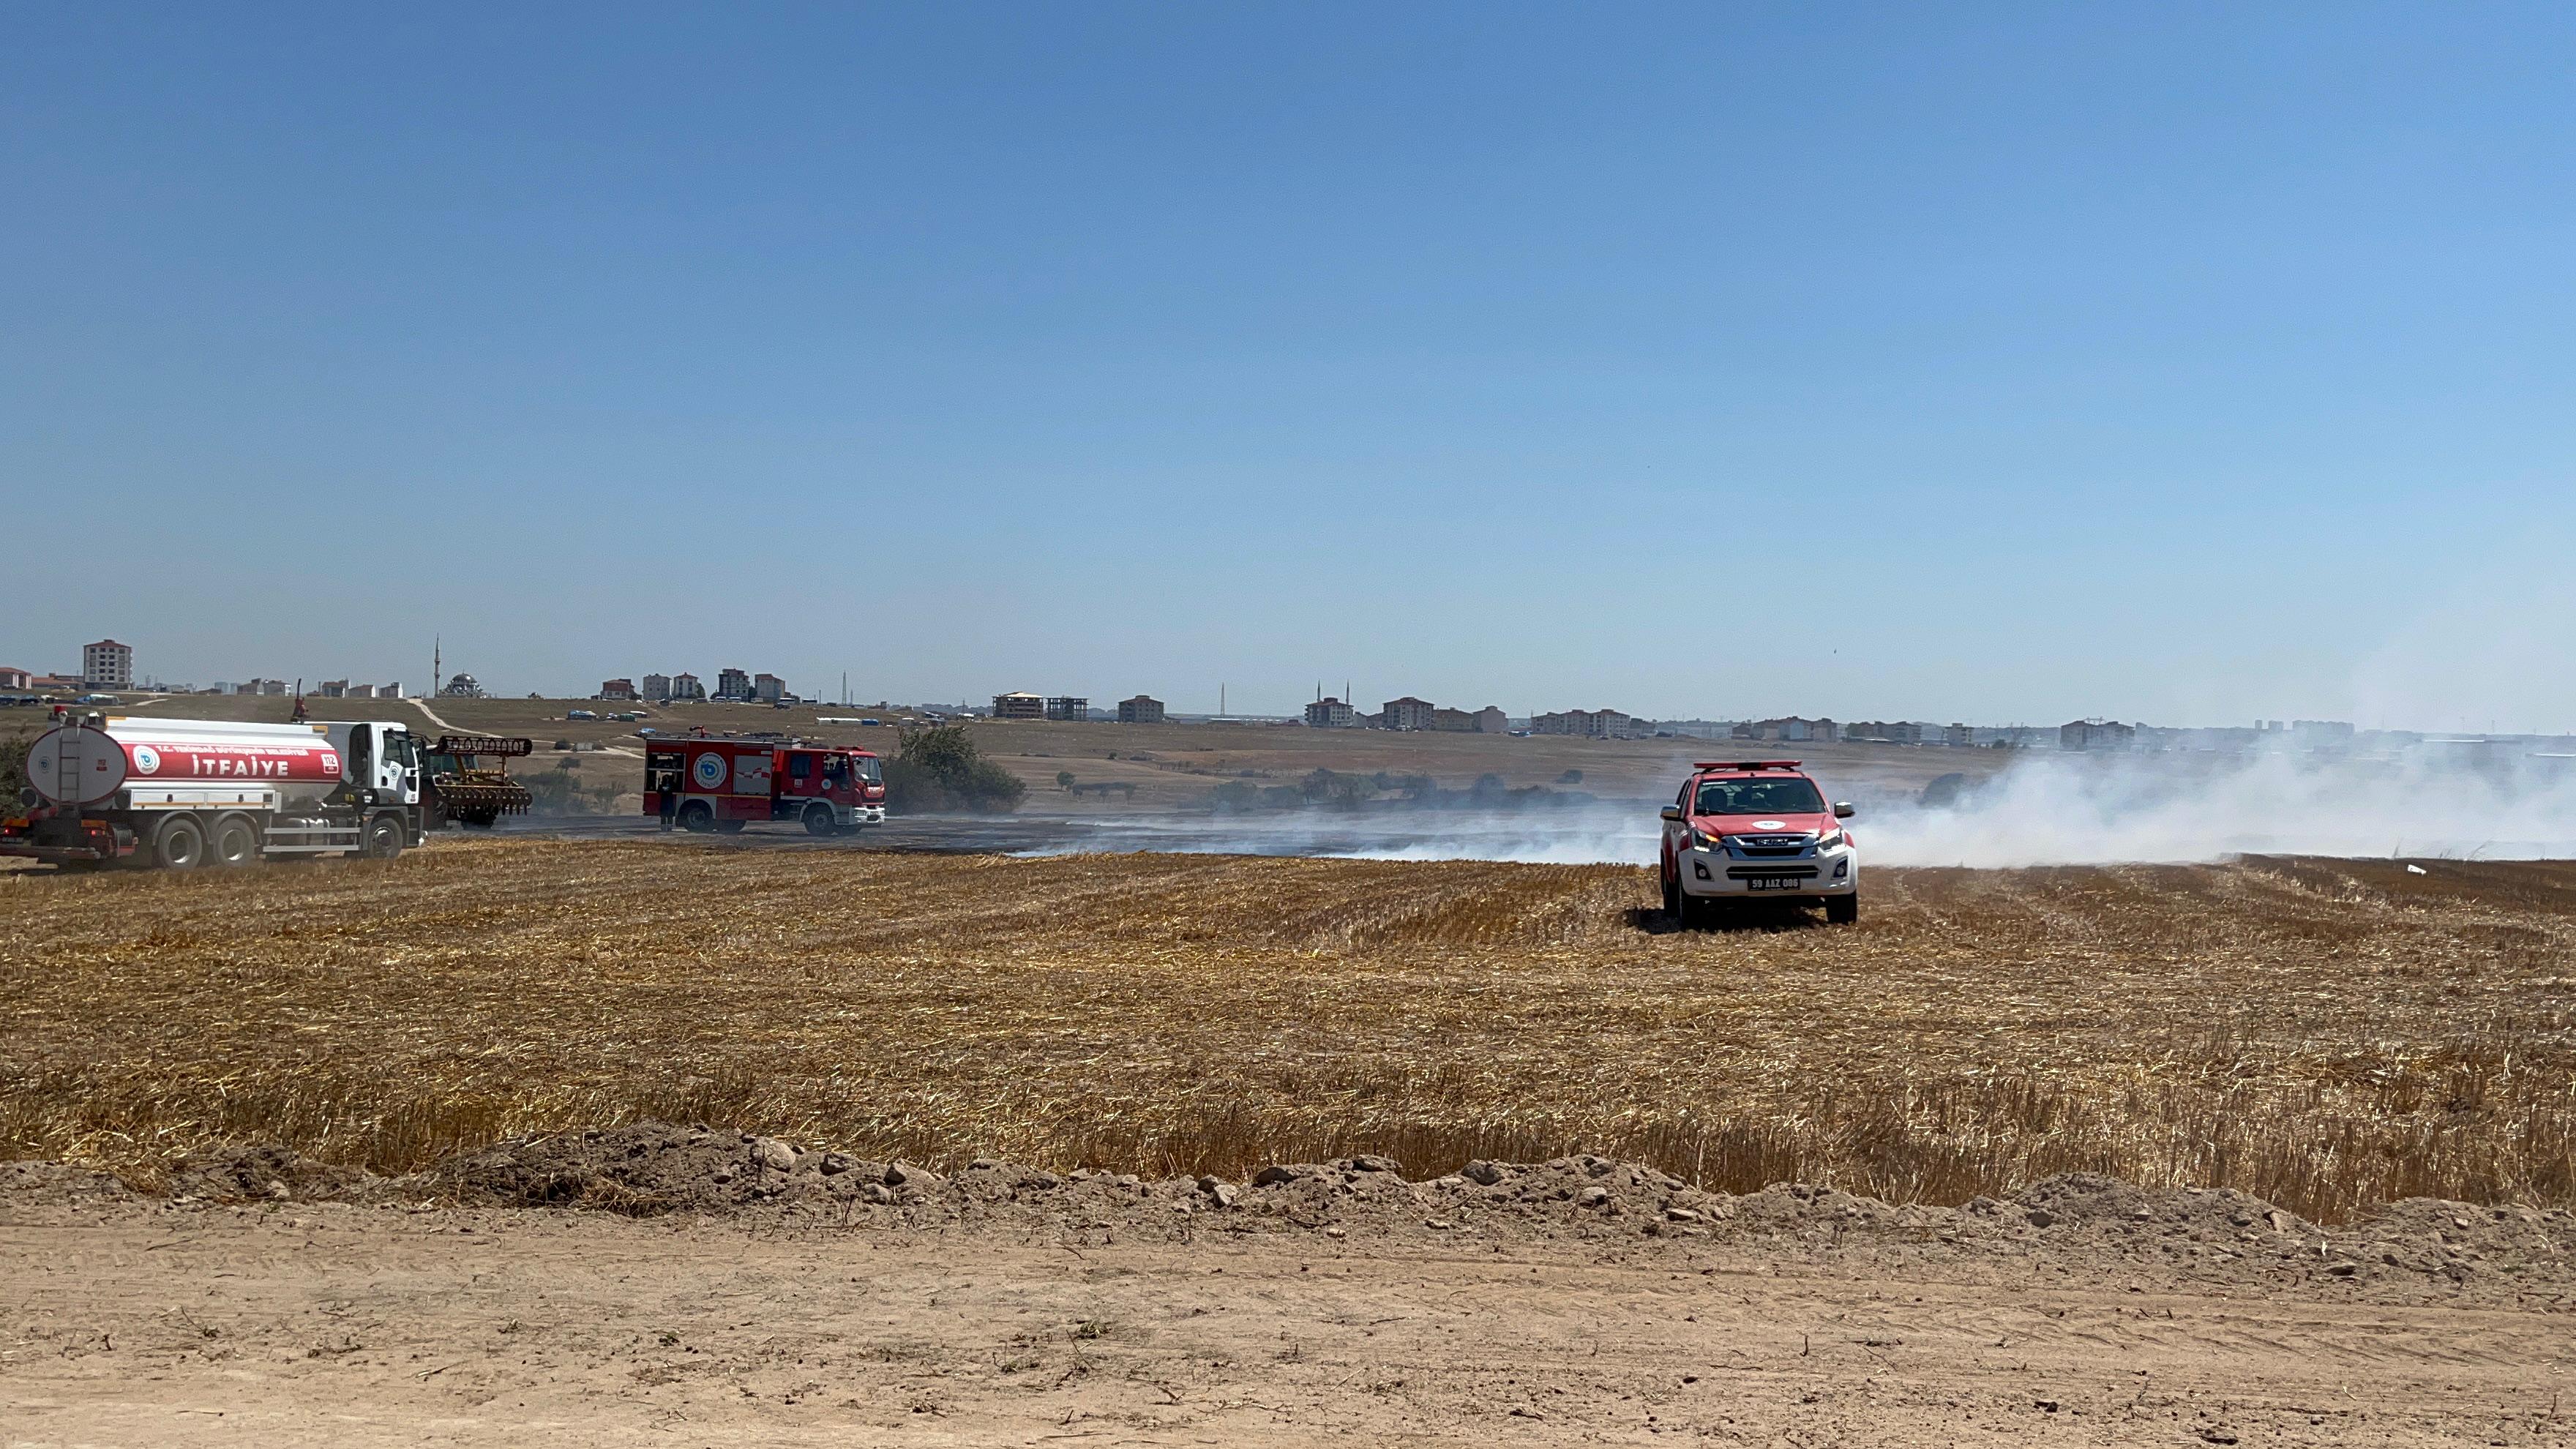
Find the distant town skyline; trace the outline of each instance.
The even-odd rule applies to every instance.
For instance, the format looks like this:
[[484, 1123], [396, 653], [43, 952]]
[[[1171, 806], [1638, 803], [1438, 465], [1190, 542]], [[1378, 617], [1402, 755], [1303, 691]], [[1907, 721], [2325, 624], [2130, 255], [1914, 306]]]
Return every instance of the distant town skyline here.
[[1472, 708], [2201, 723], [2309, 716], [2437, 729], [2574, 725], [2576, 296], [2564, 264], [2576, 217], [2576, 29], [2545, 5], [1826, 9], [1734, 6], [1166, 8], [1109, 3], [1072, 9], [856, 6], [753, 16], [673, 9], [19, 7], [0, 22], [0, 191], [0, 466], [16, 510], [0, 662], [50, 672], [111, 631], [160, 677], [421, 680], [433, 632], [497, 693], [581, 692], [605, 676], [737, 665], [904, 699], [1147, 689], [1182, 711], [1296, 712], [1316, 676]]
[[[168, 677], [138, 662], [131, 646], [111, 640], [113, 668], [129, 671], [136, 691], [166, 687], [207, 691], [238, 684], [242, 692], [278, 695], [301, 691], [317, 698], [439, 696], [455, 678], [470, 678], [482, 694], [573, 700], [629, 700], [646, 705], [698, 701], [762, 702], [788, 697], [815, 704], [839, 700], [844, 692], [836, 676], [829, 689], [799, 688], [788, 675], [734, 665], [601, 676], [590, 684], [521, 690], [487, 680], [477, 671], [448, 666], [427, 688], [346, 676], [242, 674], [238, 679], [197, 680]], [[1392, 695], [1373, 706], [1365, 695], [1348, 701], [1339, 694], [1313, 694], [1281, 710], [1232, 699], [1222, 685], [1212, 705], [1174, 704], [1149, 688], [1127, 700], [1145, 699], [1177, 716], [1294, 719], [1330, 724], [1366, 722], [1389, 704], [1412, 707], [1407, 715], [1498, 713], [1522, 724], [1537, 725], [1545, 716], [1603, 711], [1648, 722], [1816, 719], [1843, 725], [1882, 720], [1932, 726], [2010, 727], [2052, 731], [2069, 721], [2113, 719], [2099, 711], [2064, 714], [2054, 720], [1975, 713], [1939, 714], [1898, 710], [1865, 711], [1623, 710], [1617, 705], [1558, 701], [1533, 707]], [[2230, 719], [2127, 717], [2134, 724], [2172, 730], [2277, 729], [2330, 723], [2366, 731], [2509, 733], [2560, 736], [2576, 734], [2576, 724], [2509, 723], [2498, 717], [2367, 719], [2320, 712]], [[863, 688], [855, 677], [847, 685], [852, 704], [883, 701], [899, 705], [983, 710], [989, 698], [997, 711], [1000, 695], [1023, 695], [1034, 707], [1061, 699], [1079, 707], [1096, 698], [1107, 702], [1098, 712], [1114, 715], [1118, 697], [1096, 691], [1078, 696], [1050, 684], [1049, 690], [1008, 689], [989, 696], [926, 694]], [[36, 679], [79, 680], [83, 669], [60, 672], [27, 670]], [[100, 643], [81, 646], [85, 669], [102, 657]], [[0, 690], [26, 687], [8, 682], [19, 667], [0, 664]], [[671, 694], [673, 680], [689, 680], [694, 694]], [[1338, 713], [1318, 713], [1318, 698], [1338, 706]], [[1587, 733], [1558, 725], [1555, 732]]]

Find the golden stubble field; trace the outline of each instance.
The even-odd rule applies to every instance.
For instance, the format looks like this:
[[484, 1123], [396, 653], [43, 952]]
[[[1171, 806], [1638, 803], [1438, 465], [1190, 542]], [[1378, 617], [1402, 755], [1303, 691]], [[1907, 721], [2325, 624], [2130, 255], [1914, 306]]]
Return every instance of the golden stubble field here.
[[2576, 864], [2252, 860], [2223, 866], [1874, 871], [1864, 923], [1671, 933], [1652, 909], [1652, 873], [1628, 868], [1156, 856], [1008, 859], [479, 839], [392, 861], [264, 867], [233, 874], [0, 877], [0, 1154], [70, 1158], [140, 1175], [213, 1142], [271, 1142], [390, 1172], [513, 1134], [650, 1117], [742, 1125], [879, 1155], [1238, 1172], [1255, 1163], [1384, 1150], [1424, 1175], [1476, 1156], [1535, 1159], [1581, 1149], [1648, 1160], [1713, 1189], [1816, 1180], [1899, 1200], [1957, 1201], [2061, 1169], [2245, 1188], [2330, 1221], [2363, 1204], [2412, 1194], [2576, 1204]]

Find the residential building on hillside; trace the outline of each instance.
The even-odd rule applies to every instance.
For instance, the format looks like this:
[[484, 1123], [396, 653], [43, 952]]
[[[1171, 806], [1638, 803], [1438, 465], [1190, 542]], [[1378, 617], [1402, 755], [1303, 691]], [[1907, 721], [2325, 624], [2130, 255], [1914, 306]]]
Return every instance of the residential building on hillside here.
[[1352, 728], [1358, 726], [1358, 717], [1352, 706], [1336, 697], [1327, 696], [1304, 707], [1304, 720], [1307, 726], [1321, 728]]
[[669, 676], [660, 674], [648, 674], [641, 680], [640, 697], [646, 703], [666, 703], [671, 697], [672, 681]]
[[1842, 738], [1847, 741], [1914, 745], [1922, 743], [1922, 730], [1919, 724], [1901, 721], [1856, 722], [1842, 726]]
[[1044, 717], [1049, 720], [1063, 722], [1084, 722], [1088, 720], [1089, 708], [1087, 698], [1068, 696], [1047, 697], [1044, 703]]
[[1537, 714], [1531, 718], [1530, 731], [1533, 735], [1565, 735], [1595, 738], [1631, 738], [1637, 730], [1635, 718], [1623, 712], [1609, 709], [1595, 710], [1575, 710]]
[[701, 702], [708, 697], [701, 679], [693, 673], [685, 671], [669, 678], [668, 702]]
[[1379, 727], [1391, 730], [1417, 731], [1432, 729], [1436, 707], [1428, 701], [1408, 696], [1385, 702], [1378, 716]]
[[1746, 723], [1735, 727], [1732, 733], [1735, 739], [1758, 741], [1768, 740], [1786, 743], [1809, 743], [1832, 742], [1840, 736], [1839, 727], [1829, 718], [1782, 717]]
[[83, 646], [82, 682], [90, 688], [123, 690], [131, 687], [133, 680], [133, 652], [130, 647], [111, 638]]
[[344, 680], [323, 680], [316, 686], [315, 695], [321, 698], [344, 698], [348, 691], [348, 682]]
[[1943, 734], [1943, 745], [1954, 748], [1964, 748], [1972, 746], [1974, 742], [1974, 732], [1971, 726], [1958, 722], [1954, 722], [1945, 727]]
[[2059, 728], [2059, 746], [2061, 750], [2077, 751], [2099, 749], [2128, 749], [2135, 743], [2136, 727], [2127, 724], [2099, 719], [2070, 721]]
[[24, 690], [30, 687], [30, 673], [26, 670], [14, 667], [0, 667], [0, 689], [13, 690]]
[[992, 718], [999, 720], [1038, 720], [1045, 718], [1045, 699], [1035, 693], [1024, 691], [1014, 691], [992, 697]]
[[754, 676], [751, 683], [752, 697], [762, 702], [774, 704], [787, 702], [789, 698], [783, 679], [767, 672], [763, 672]]
[[1163, 702], [1141, 694], [1118, 703], [1117, 718], [1121, 724], [1160, 724], [1165, 722], [1166, 711]]
[[637, 699], [637, 690], [632, 679], [622, 678], [603, 680], [597, 698], [603, 701], [630, 702]]
[[721, 668], [713, 697], [718, 700], [729, 701], [743, 701], [752, 698], [752, 680], [748, 673], [738, 668]]

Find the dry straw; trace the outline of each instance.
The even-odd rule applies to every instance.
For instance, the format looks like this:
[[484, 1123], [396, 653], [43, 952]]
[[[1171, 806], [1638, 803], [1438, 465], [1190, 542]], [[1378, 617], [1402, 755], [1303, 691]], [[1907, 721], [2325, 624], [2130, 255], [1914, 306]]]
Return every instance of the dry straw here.
[[1024, 860], [506, 841], [455, 843], [395, 862], [16, 880], [0, 893], [0, 1153], [70, 1158], [142, 1175], [216, 1141], [277, 1141], [332, 1160], [398, 1171], [511, 1134], [653, 1117], [745, 1125], [867, 1152], [950, 1161], [981, 1153], [1163, 1173], [1384, 1150], [1418, 1171], [1584, 1150], [1645, 1159], [1715, 1189], [1808, 1179], [1897, 1199], [1954, 1201], [2064, 1169], [2248, 1189], [2330, 1221], [2370, 1202], [2412, 1195], [2576, 1203], [2575, 865], [2256, 861], [2215, 867], [1874, 872], [1863, 924], [1668, 934], [1650, 908], [1651, 875], [1624, 868], [1143, 856]]

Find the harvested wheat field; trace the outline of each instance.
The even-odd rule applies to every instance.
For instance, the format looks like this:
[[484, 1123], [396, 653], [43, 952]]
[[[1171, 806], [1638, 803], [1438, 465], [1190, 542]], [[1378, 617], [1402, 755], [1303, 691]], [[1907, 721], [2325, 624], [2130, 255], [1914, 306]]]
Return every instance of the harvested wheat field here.
[[148, 1185], [183, 1155], [223, 1142], [284, 1144], [321, 1160], [396, 1174], [513, 1135], [651, 1119], [732, 1124], [945, 1167], [985, 1153], [1052, 1167], [1236, 1174], [1257, 1164], [1384, 1152], [1424, 1177], [1475, 1157], [1529, 1161], [1581, 1150], [1645, 1162], [1714, 1191], [1795, 1179], [1899, 1201], [1958, 1202], [2066, 1170], [2095, 1170], [2151, 1186], [2230, 1185], [2328, 1223], [2406, 1195], [2564, 1207], [2576, 1189], [2576, 864], [2257, 860], [2214, 866], [1873, 872], [1864, 922], [1833, 929], [1806, 915], [1713, 933], [1667, 931], [1647, 873], [1625, 868], [1159, 856], [1008, 859], [477, 840], [400, 859], [182, 875], [18, 876], [2, 885], [0, 1153], [97, 1165]]

